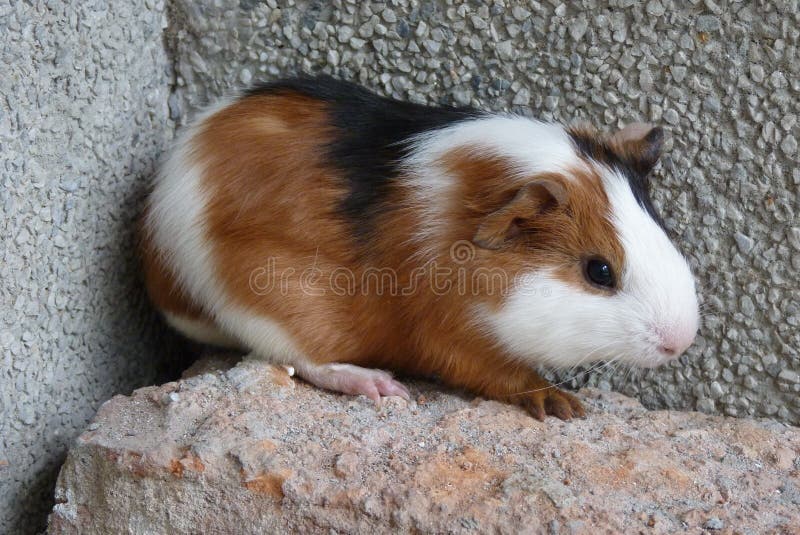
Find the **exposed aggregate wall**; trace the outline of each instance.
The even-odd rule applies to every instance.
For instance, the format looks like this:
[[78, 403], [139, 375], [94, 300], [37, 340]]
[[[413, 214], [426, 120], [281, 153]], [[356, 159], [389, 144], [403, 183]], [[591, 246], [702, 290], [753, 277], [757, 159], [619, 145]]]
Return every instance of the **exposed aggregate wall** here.
[[53, 485], [66, 450], [102, 402], [114, 395], [154, 381], [165, 338], [141, 293], [133, 251], [133, 225], [154, 161], [173, 132], [167, 105], [172, 75], [162, 38], [167, 19], [163, 3], [149, 1], [90, 1], [68, 2], [52, 1], [0, 2], [0, 238], [0, 514], [0, 533], [31, 532], [42, 529], [53, 499]]

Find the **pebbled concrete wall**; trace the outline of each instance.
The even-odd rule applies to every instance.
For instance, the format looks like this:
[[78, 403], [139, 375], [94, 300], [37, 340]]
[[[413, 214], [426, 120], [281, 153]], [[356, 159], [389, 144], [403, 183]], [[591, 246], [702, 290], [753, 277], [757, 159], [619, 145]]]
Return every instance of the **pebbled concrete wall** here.
[[133, 252], [132, 230], [148, 174], [173, 129], [167, 104], [172, 75], [162, 36], [166, 23], [163, 1], [94, 1], [66, 2], [52, 0], [32, 2], [0, 2], [0, 210], [0, 502], [0, 533], [34, 532], [43, 529], [57, 472], [68, 446], [103, 400], [153, 381], [158, 370], [154, 356], [162, 353], [164, 336], [150, 312], [139, 286]]
[[589, 383], [617, 388], [652, 407], [693, 408], [732, 415], [767, 415], [800, 424], [800, 284], [799, 159], [800, 64], [797, 60], [800, 17], [797, 1], [773, 2], [626, 0], [457, 2], [452, 0], [363, 2], [221, 0], [214, 2], [174, 1], [177, 91], [172, 100], [175, 111], [191, 110], [235, 86], [299, 71], [326, 72], [362, 83], [385, 94], [426, 103], [444, 102], [515, 111], [561, 121], [585, 119], [609, 130], [638, 119], [665, 125], [672, 135], [656, 178], [657, 199], [668, 225], [696, 269], [703, 295], [705, 322], [699, 342], [679, 364], [648, 372], [602, 370], [589, 376]]

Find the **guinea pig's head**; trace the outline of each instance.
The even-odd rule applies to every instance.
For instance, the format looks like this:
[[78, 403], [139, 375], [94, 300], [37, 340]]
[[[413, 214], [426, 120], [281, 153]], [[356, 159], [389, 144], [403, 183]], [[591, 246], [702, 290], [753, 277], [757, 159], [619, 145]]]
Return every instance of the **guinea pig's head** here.
[[480, 305], [480, 317], [501, 345], [517, 358], [557, 366], [572, 366], [599, 360], [615, 360], [651, 368], [677, 358], [693, 343], [699, 324], [699, 312], [694, 279], [686, 260], [668, 237], [649, 196], [650, 174], [660, 155], [663, 139], [662, 129], [635, 123], [610, 136], [603, 136], [586, 127], [562, 130], [558, 133], [569, 146], [558, 149], [558, 165], [546, 171], [527, 175], [516, 168], [512, 187], [477, 218], [473, 243], [478, 247], [484, 264], [514, 271], [514, 281], [499, 301]]

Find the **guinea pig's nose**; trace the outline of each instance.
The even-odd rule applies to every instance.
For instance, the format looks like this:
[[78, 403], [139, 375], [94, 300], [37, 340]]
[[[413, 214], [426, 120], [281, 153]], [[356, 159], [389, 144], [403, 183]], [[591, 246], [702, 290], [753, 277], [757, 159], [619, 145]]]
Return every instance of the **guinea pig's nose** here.
[[671, 347], [666, 346], [661, 344], [658, 348], [659, 352], [660, 352], [670, 357], [675, 355], [676, 354], [676, 350]]
[[661, 343], [658, 347], [659, 352], [670, 358], [675, 358], [681, 355], [691, 346], [694, 341], [696, 333], [696, 326], [682, 328], [675, 328], [666, 330], [660, 335]]

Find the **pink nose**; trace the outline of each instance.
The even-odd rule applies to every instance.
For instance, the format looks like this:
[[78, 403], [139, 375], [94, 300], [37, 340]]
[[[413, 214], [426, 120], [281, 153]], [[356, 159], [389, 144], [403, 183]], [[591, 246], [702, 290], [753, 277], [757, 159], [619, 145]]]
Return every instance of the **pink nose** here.
[[695, 339], [697, 328], [693, 327], [669, 329], [661, 335], [661, 343], [658, 348], [661, 353], [669, 357], [676, 358], [685, 352], [691, 346]]

